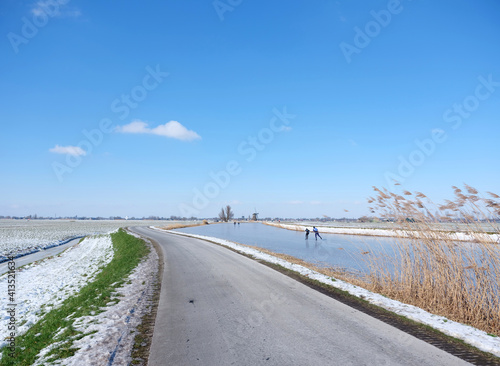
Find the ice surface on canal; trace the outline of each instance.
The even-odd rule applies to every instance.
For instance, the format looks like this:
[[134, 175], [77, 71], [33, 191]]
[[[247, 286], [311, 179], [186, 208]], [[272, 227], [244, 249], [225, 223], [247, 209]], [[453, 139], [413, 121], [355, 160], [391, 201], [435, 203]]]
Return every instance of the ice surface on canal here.
[[325, 233], [319, 228], [322, 239], [315, 240], [312, 231], [306, 241], [304, 232], [293, 231], [269, 226], [258, 223], [243, 223], [239, 225], [229, 224], [216, 224], [185, 228], [175, 230], [187, 233], [210, 236], [224, 239], [243, 244], [256, 246], [270, 250], [274, 252], [287, 254], [314, 264], [344, 268], [356, 271], [366, 271], [367, 263], [364, 257], [369, 255], [392, 254], [394, 238], [369, 237], [365, 236], [331, 234]]

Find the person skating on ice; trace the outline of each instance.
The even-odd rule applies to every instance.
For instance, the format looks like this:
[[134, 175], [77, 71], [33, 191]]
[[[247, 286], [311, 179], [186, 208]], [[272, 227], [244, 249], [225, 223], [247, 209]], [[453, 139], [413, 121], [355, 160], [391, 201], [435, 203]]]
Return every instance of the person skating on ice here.
[[315, 240], [317, 240], [318, 236], [321, 240], [322, 238], [319, 233], [318, 229], [314, 226], [313, 227], [313, 231], [315, 235]]

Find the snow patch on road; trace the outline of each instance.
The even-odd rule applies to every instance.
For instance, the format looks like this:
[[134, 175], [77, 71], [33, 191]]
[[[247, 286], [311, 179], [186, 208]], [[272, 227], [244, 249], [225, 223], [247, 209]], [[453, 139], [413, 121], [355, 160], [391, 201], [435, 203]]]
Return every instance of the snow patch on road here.
[[490, 336], [485, 332], [470, 326], [453, 321], [441, 316], [437, 316], [415, 306], [402, 303], [385, 297], [341, 280], [335, 279], [312, 270], [300, 265], [291, 263], [253, 248], [222, 239], [207, 236], [190, 234], [174, 231], [163, 230], [154, 227], [150, 227], [151, 229], [211, 241], [225, 246], [240, 252], [268, 262], [276, 264], [336, 288], [346, 291], [352, 295], [359, 297], [373, 304], [415, 321], [432, 327], [448, 335], [461, 340], [483, 351], [488, 352], [500, 357], [500, 338]]

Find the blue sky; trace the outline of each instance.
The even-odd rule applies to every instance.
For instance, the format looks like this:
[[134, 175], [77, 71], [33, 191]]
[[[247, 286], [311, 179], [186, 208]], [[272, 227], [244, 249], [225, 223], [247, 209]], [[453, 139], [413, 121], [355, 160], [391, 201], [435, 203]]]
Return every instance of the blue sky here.
[[255, 208], [263, 217], [358, 217], [368, 213], [366, 198], [372, 194], [372, 186], [388, 187], [396, 177], [405, 189], [422, 191], [438, 202], [453, 196], [451, 186], [466, 183], [482, 191], [500, 192], [498, 139], [500, 135], [500, 5], [496, 0], [474, 1], [298, 1], [224, 0], [92, 2], [73, 0], [24, 1], [5, 0], [0, 3], [1, 104], [0, 165], [0, 215], [165, 216], [215, 217], [221, 206], [231, 204], [237, 216], [248, 216]]

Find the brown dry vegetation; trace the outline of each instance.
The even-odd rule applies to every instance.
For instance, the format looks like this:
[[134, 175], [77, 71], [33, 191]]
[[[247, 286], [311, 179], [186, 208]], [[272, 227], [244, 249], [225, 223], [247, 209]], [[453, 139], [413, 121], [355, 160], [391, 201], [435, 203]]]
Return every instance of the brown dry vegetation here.
[[[409, 240], [395, 240], [395, 255], [368, 259], [371, 271], [363, 286], [368, 289], [459, 322], [465, 323], [494, 334], [500, 335], [500, 249], [498, 243], [492, 243], [491, 236], [485, 234], [500, 234], [498, 226], [493, 219], [498, 219], [500, 212], [499, 196], [488, 191], [488, 198], [480, 196], [477, 190], [465, 184], [465, 192], [454, 186], [455, 201], [448, 201], [443, 205], [434, 205], [423, 193], [403, 191], [402, 195], [373, 187], [377, 195], [369, 199], [372, 212], [381, 212], [383, 217], [397, 221], [397, 229], [405, 232]], [[438, 222], [458, 220], [469, 228], [468, 232], [473, 238], [474, 243], [453, 240], [449, 233], [432, 230], [432, 226]]]
[[179, 228], [193, 227], [205, 225], [208, 225], [208, 221], [204, 219], [202, 223], [190, 224], [186, 224], [180, 223], [170, 224], [164, 227], [161, 227], [161, 229], [166, 230], [181, 229]]
[[[481, 196], [477, 190], [465, 184], [464, 190], [453, 186], [455, 199], [440, 205], [433, 204], [423, 193], [404, 191], [400, 194], [374, 187], [377, 196], [369, 198], [372, 213], [380, 213], [382, 217], [395, 222], [394, 230], [401, 230], [405, 239], [394, 238], [394, 254], [375, 256], [368, 252], [362, 254], [370, 269], [367, 277], [358, 277], [341, 269], [319, 267], [296, 258], [283, 254], [270, 253], [288, 261], [310, 268], [326, 275], [341, 279], [397, 300], [420, 307], [430, 312], [483, 330], [491, 334], [500, 335], [500, 243], [491, 240], [500, 234], [498, 221], [500, 214], [500, 196], [487, 191], [487, 197]], [[466, 227], [466, 233], [472, 238], [471, 242], [460, 241], [451, 232], [436, 230], [441, 222], [458, 222]], [[273, 222], [272, 226], [284, 227]]]

